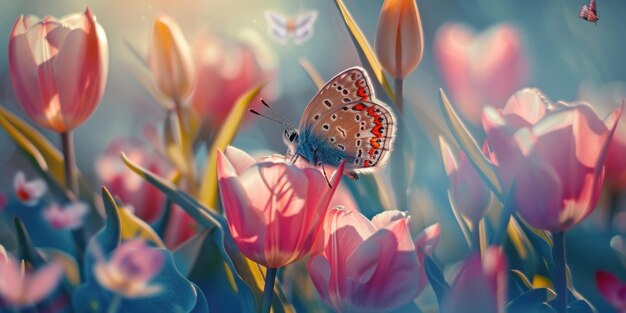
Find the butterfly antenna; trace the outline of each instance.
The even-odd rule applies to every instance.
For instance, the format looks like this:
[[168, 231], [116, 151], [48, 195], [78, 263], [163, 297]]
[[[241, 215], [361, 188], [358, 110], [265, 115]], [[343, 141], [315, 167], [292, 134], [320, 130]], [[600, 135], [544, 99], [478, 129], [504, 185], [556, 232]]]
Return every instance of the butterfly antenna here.
[[294, 128], [290, 123], [283, 121], [267, 115], [262, 114], [252, 109], [249, 109], [250, 112], [256, 115], [263, 117], [267, 119], [285, 126], [290, 128]]
[[295, 129], [295, 128], [284, 115], [277, 110], [272, 107], [262, 98], [261, 99], [262, 104], [268, 108], [273, 112], [277, 114], [293, 129]]

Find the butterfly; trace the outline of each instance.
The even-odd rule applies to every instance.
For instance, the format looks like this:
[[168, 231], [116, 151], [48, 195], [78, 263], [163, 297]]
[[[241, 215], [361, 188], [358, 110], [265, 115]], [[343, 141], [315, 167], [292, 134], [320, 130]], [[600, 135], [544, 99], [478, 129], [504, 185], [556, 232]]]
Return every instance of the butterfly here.
[[[358, 179], [358, 174], [372, 172], [385, 165], [389, 158], [396, 132], [396, 118], [389, 107], [375, 98], [374, 91], [370, 79], [364, 69], [360, 67], [351, 67], [331, 78], [319, 91], [308, 104], [303, 114], [297, 129], [289, 124], [270, 117], [267, 117], [289, 127], [284, 131], [283, 140], [287, 146], [286, 158], [290, 158], [293, 164], [299, 157], [316, 166], [321, 166], [325, 173], [324, 165], [339, 166], [341, 162], [345, 161], [345, 167], [344, 174], [353, 179]], [[250, 111], [256, 114], [262, 115], [254, 111]]]
[[596, 23], [599, 19], [598, 15], [597, 10], [596, 0], [590, 0], [589, 5], [588, 7], [585, 3], [585, 6], [584, 4], [579, 15], [579, 18], [586, 20], [590, 22]]
[[299, 45], [305, 42], [311, 38], [313, 34], [313, 27], [318, 15], [318, 12], [314, 10], [303, 13], [294, 17], [286, 17], [278, 13], [268, 10], [266, 10], [265, 15], [269, 28], [269, 34], [273, 39], [282, 44], [286, 44], [290, 38], [293, 38], [294, 44]]

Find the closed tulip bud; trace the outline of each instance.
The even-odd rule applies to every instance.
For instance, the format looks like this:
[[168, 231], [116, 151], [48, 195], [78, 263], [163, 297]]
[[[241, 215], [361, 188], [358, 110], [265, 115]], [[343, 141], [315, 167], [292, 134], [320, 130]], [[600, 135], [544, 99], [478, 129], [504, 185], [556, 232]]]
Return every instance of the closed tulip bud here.
[[483, 115], [483, 124], [496, 170], [506, 190], [515, 183], [515, 206], [522, 217], [533, 227], [554, 232], [562, 232], [578, 224], [590, 214], [597, 204], [604, 179], [604, 163], [607, 149], [621, 114], [621, 109], [617, 109], [604, 120], [600, 119], [590, 106], [584, 104], [550, 103], [538, 90], [525, 89], [514, 94], [501, 111], [490, 108], [486, 109]]
[[441, 140], [442, 160], [443, 158], [444, 167], [449, 179], [449, 196], [453, 204], [461, 213], [465, 217], [474, 223], [478, 223], [485, 215], [489, 206], [491, 198], [491, 192], [478, 174], [465, 153], [460, 152], [458, 159], [455, 156], [448, 144], [443, 140]]
[[53, 17], [46, 17], [42, 20], [32, 16], [18, 18], [13, 28], [9, 42], [9, 71], [16, 95], [24, 110], [33, 121], [39, 125], [61, 133], [67, 132], [79, 126], [94, 112], [102, 97], [107, 77], [108, 63], [107, 39], [104, 31], [88, 8], [84, 13], [70, 15], [59, 20]]
[[190, 92], [193, 86], [193, 73], [192, 60], [190, 48], [180, 29], [174, 20], [168, 16], [163, 15], [156, 18], [154, 23], [152, 43], [148, 59], [150, 68], [158, 90], [166, 97], [172, 101], [179, 103], [186, 99]]
[[320, 170], [312, 168], [301, 168], [286, 161], [281, 157], [273, 157], [257, 162], [244, 152], [229, 146], [224, 153], [218, 152], [217, 165], [220, 194], [228, 224], [234, 240], [244, 256], [268, 268], [282, 267], [298, 260], [308, 254], [323, 223], [328, 206], [340, 180], [344, 165], [340, 165], [335, 174], [330, 180], [331, 188]]
[[465, 262], [446, 297], [441, 311], [445, 313], [467, 312], [500, 313], [505, 312], [507, 296], [507, 264], [505, 255], [501, 248], [491, 247], [485, 251], [483, 258], [478, 254], [472, 255]]
[[417, 68], [422, 58], [424, 45], [421, 21], [417, 5], [415, 0], [385, 0], [380, 14], [377, 31], [375, 44], [377, 56], [382, 66], [390, 75], [396, 79], [400, 79], [404, 78]]

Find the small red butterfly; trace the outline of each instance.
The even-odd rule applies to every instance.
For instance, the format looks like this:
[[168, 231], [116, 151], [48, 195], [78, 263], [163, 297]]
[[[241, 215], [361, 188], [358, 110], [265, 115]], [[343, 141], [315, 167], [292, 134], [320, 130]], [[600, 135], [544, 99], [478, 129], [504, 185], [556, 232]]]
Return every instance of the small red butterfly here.
[[593, 23], [597, 23], [599, 19], [597, 11], [596, 0], [590, 0], [589, 5], [584, 4], [579, 15], [579, 18], [586, 20]]

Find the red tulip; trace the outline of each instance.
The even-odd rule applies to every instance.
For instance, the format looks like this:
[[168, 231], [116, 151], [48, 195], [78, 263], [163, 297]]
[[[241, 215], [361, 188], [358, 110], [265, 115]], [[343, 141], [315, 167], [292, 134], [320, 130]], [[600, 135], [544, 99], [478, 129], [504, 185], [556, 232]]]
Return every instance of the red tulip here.
[[393, 310], [410, 302], [422, 291], [426, 284], [426, 279], [423, 264], [424, 254], [430, 254], [438, 239], [440, 229], [436, 225], [429, 228], [413, 243], [409, 229], [409, 217], [399, 211], [387, 211], [379, 214], [370, 221], [357, 211], [336, 207], [328, 212], [324, 225], [307, 266], [316, 289], [324, 302], [338, 312], [376, 312]]
[[329, 188], [327, 181], [319, 170], [312, 168], [300, 168], [287, 162], [281, 157], [268, 158], [258, 163], [244, 152], [229, 146], [224, 153], [218, 151], [217, 167], [221, 199], [231, 233], [238, 247], [246, 257], [268, 268], [278, 268], [294, 262], [308, 254], [321, 227], [330, 201], [338, 185], [344, 165], [340, 165], [333, 177], [329, 179], [333, 188]]
[[88, 8], [83, 14], [72, 14], [60, 20], [47, 16], [42, 20], [32, 16], [26, 17], [20, 16], [14, 26], [9, 43], [9, 68], [15, 93], [26, 113], [39, 125], [61, 133], [69, 131], [79, 126], [94, 112], [102, 97], [107, 77], [108, 63], [107, 39], [104, 31]]
[[534, 227], [555, 232], [564, 231], [576, 225], [590, 214], [597, 203], [604, 178], [604, 161], [607, 148], [621, 113], [619, 108], [604, 121], [599, 118], [589, 106], [583, 104], [551, 103], [537, 90], [525, 89], [513, 95], [501, 112], [491, 108], [486, 109], [483, 118], [483, 125], [498, 174], [507, 190], [514, 181], [516, 208], [524, 219]]
[[473, 255], [466, 260], [444, 301], [442, 312], [446, 313], [465, 312], [469, 309], [473, 312], [494, 313], [500, 313], [505, 312], [507, 296], [507, 277], [508, 273], [506, 261], [506, 257], [501, 248], [491, 247], [485, 251], [483, 258], [478, 254]]
[[434, 43], [434, 53], [444, 82], [449, 89], [461, 115], [474, 124], [480, 124], [482, 109], [488, 105], [499, 107], [506, 101], [509, 96], [524, 84], [528, 75], [527, 61], [522, 48], [521, 36], [515, 27], [507, 24], [497, 25], [480, 34], [476, 34], [469, 28], [462, 24], [446, 24], [438, 30]]
[[456, 208], [467, 218], [474, 223], [478, 223], [485, 215], [490, 204], [491, 196], [491, 192], [478, 174], [465, 154], [461, 151], [457, 159], [448, 144], [443, 140], [441, 140], [441, 146], [443, 163], [449, 180], [449, 197]]
[[596, 285], [601, 294], [608, 303], [620, 313], [626, 313], [626, 283], [622, 282], [614, 275], [610, 273], [603, 271], [598, 271], [595, 276], [596, 280]]
[[385, 0], [380, 14], [376, 36], [376, 52], [382, 66], [394, 79], [403, 79], [416, 69], [422, 58], [424, 45], [422, 28], [420, 14], [415, 0]]

